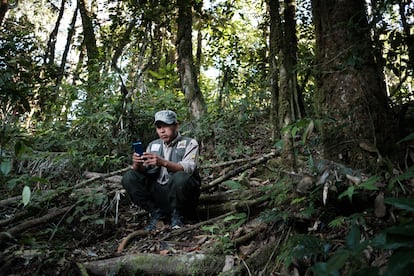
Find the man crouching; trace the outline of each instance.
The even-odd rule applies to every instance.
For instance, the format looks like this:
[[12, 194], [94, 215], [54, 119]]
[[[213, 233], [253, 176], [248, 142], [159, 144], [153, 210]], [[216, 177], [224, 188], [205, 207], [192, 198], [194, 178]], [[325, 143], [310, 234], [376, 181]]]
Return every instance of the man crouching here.
[[154, 122], [159, 139], [152, 141], [142, 155], [134, 153], [132, 157], [132, 169], [127, 172], [123, 177], [121, 183], [126, 190], [133, 202], [150, 213], [151, 218], [145, 229], [149, 231], [154, 230], [158, 221], [167, 218], [171, 219], [171, 224], [172, 229], [179, 229], [183, 224], [184, 216], [193, 215], [197, 207], [198, 199], [200, 195], [200, 178], [197, 169], [199, 153], [199, 146], [197, 141], [192, 138], [181, 136], [177, 119], [176, 113], [170, 110], [163, 110], [156, 113]]

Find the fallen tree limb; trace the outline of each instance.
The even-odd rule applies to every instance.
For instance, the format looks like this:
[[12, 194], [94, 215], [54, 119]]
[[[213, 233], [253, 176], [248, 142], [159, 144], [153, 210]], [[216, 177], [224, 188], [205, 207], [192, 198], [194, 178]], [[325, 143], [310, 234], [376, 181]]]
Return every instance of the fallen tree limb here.
[[245, 243], [249, 241], [262, 232], [267, 228], [267, 225], [263, 223], [262, 223], [252, 231], [249, 232], [244, 235], [233, 240], [233, 243], [237, 246], [238, 246]]
[[27, 221], [9, 229], [5, 232], [0, 233], [0, 243], [2, 243], [4, 239], [8, 238], [9, 236], [13, 236], [30, 228], [47, 222], [52, 219], [67, 212], [70, 208], [72, 208], [70, 205], [69, 207], [61, 208], [60, 209], [56, 208], [51, 209], [47, 214], [41, 217], [37, 218]]
[[16, 196], [1, 200], [0, 201], [0, 207], [2, 207], [10, 205], [18, 205], [16, 204], [20, 203], [22, 196], [20, 195], [18, 196]]
[[129, 243], [135, 238], [137, 237], [144, 236], [148, 235], [149, 231], [143, 229], [139, 229], [131, 233], [124, 238], [120, 244], [117, 249], [117, 253], [121, 253], [128, 244]]
[[80, 182], [73, 186], [73, 189], [76, 189], [84, 186], [92, 182], [102, 179], [110, 177], [116, 175], [120, 174], [129, 170], [130, 168], [131, 167], [128, 167], [115, 171], [105, 174], [100, 174], [87, 180]]
[[91, 178], [99, 179], [99, 177], [102, 177], [103, 180], [108, 182], [117, 183], [117, 184], [121, 183], [122, 176], [121, 175], [117, 175], [107, 176], [107, 174], [102, 173], [85, 171], [82, 176], [88, 179], [93, 179]]
[[282, 226], [282, 231], [277, 236], [277, 240], [269, 241], [264, 244], [245, 261], [244, 260], [242, 264], [235, 267], [226, 274], [223, 275], [245, 275], [247, 270], [250, 275], [272, 275], [271, 271], [267, 271], [268, 264], [275, 260], [277, 255], [277, 251], [281, 251], [281, 242], [286, 240], [289, 237], [290, 229], [286, 234], [285, 227]]
[[214, 168], [231, 165], [239, 163], [246, 162], [257, 159], [257, 157], [247, 157], [249, 158], [245, 158], [233, 160], [218, 163], [210, 164], [205, 164], [200, 166], [200, 169], [213, 168]]
[[231, 200], [236, 200], [252, 198], [252, 197], [256, 198], [260, 196], [262, 194], [257, 189], [252, 188], [250, 189], [241, 190], [239, 189], [230, 190], [222, 192], [217, 192], [210, 194], [201, 194], [199, 199], [199, 203], [200, 205], [205, 204], [212, 204], [217, 203], [228, 202]]
[[[211, 219], [206, 221], [203, 221], [199, 223], [181, 228], [169, 233], [163, 238], [160, 240], [164, 240], [173, 236], [175, 236], [179, 235], [183, 233], [199, 227], [203, 225], [212, 223], [227, 216], [231, 215], [235, 213], [235, 211], [233, 211], [228, 213]], [[135, 237], [148, 235], [147, 234], [150, 232], [141, 229], [136, 231], [135, 231], [127, 236], [128, 237], [124, 238], [120, 245], [118, 246], [117, 253], [121, 253], [125, 248]]]
[[269, 159], [275, 156], [276, 156], [276, 152], [272, 152], [267, 154], [266, 154], [258, 158], [254, 159], [254, 161], [250, 162], [239, 167], [214, 180], [209, 183], [205, 185], [202, 185], [201, 190], [204, 191], [208, 190], [215, 187], [219, 184], [244, 171], [250, 168], [266, 162]]
[[253, 199], [241, 199], [232, 201], [217, 205], [200, 205], [198, 209], [199, 214], [203, 217], [209, 215], [215, 216], [217, 214], [221, 214], [225, 212], [234, 211], [239, 211], [248, 209], [252, 209], [252, 208], [261, 204], [267, 201], [269, 199], [265, 196], [258, 196], [257, 198]]
[[142, 274], [157, 275], [217, 275], [222, 269], [224, 265], [224, 257], [197, 253], [188, 253], [190, 254], [185, 254], [166, 256], [155, 254], [135, 254], [88, 262], [78, 265], [78, 267], [83, 267], [90, 273], [94, 275], [138, 275]]

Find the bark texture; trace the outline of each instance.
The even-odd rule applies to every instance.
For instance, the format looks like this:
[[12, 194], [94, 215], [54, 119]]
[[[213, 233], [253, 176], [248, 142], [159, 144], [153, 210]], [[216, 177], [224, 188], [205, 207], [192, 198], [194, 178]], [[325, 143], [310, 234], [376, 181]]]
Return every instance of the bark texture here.
[[359, 146], [362, 142], [370, 143], [383, 152], [387, 151], [396, 131], [392, 120], [393, 116], [388, 105], [384, 83], [378, 73], [378, 68], [375, 62], [367, 19], [363, 0], [354, 0], [344, 1], [338, 0], [332, 1], [312, 0], [316, 32], [317, 56], [318, 69], [316, 102], [318, 111], [323, 121], [322, 132], [322, 139], [324, 146], [324, 153], [326, 158], [336, 160], [364, 168], [371, 167], [374, 159], [364, 154]]
[[190, 113], [195, 120], [200, 119], [205, 110], [205, 104], [203, 96], [198, 85], [196, 69], [193, 62], [192, 45], [192, 7], [191, 5], [192, 1], [184, 0], [177, 0], [178, 10], [179, 8], [177, 21], [178, 29], [177, 41], [178, 59], [178, 68], [179, 70], [181, 87], [190, 108]]

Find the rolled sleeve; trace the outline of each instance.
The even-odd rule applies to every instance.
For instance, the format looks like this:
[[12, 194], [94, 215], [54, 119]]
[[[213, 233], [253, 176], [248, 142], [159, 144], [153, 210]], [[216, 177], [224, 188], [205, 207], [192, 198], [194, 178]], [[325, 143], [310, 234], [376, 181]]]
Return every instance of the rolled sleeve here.
[[183, 166], [184, 172], [185, 172], [192, 175], [197, 167], [198, 163], [199, 155], [199, 147], [198, 142], [194, 139], [192, 139], [186, 148], [186, 150], [183, 159], [178, 163]]

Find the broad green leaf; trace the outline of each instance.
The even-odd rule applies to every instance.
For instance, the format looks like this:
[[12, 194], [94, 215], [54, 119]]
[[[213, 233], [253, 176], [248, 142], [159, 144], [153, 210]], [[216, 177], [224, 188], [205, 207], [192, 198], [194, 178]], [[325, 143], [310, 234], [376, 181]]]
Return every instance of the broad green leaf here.
[[356, 186], [351, 186], [349, 187], [348, 188], [348, 189], [341, 193], [338, 197], [338, 199], [342, 199], [343, 197], [348, 196], [349, 200], [352, 201], [352, 197], [354, 193], [355, 187]]
[[280, 150], [281, 149], [284, 147], [284, 141], [282, 140], [280, 140], [276, 142], [275, 147], [275, 148]]
[[[414, 237], [414, 223], [410, 223], [410, 224], [394, 226], [390, 227], [386, 229], [385, 230], [386, 233], [389, 234], [405, 236], [409, 236]], [[414, 243], [414, 238], [413, 241]]]
[[9, 159], [5, 159], [7, 160], [3, 160], [0, 164], [0, 169], [3, 175], [7, 176], [10, 173], [11, 169], [11, 160]]
[[327, 263], [321, 262], [319, 262], [312, 266], [312, 270], [314, 273], [314, 275], [319, 275], [334, 276], [338, 276], [340, 275], [338, 271], [330, 271], [328, 268]]
[[364, 268], [354, 274], [354, 276], [378, 276], [379, 274], [379, 268], [377, 267], [370, 267], [368, 268]]
[[401, 226], [397, 226], [395, 227], [387, 228], [385, 231], [375, 237], [372, 241], [372, 245], [375, 247], [385, 249], [389, 249], [391, 250], [400, 248], [413, 247], [414, 245], [414, 240], [413, 236], [414, 234], [413, 230], [413, 226], [405, 228], [406, 227], [401, 227], [401, 229], [397, 229]]
[[391, 179], [390, 184], [392, 185], [396, 182], [397, 182], [414, 178], [414, 166], [410, 166], [405, 172], [400, 175], [396, 176], [395, 178]]
[[25, 207], [30, 201], [31, 193], [31, 192], [30, 188], [28, 186], [24, 186], [22, 193], [22, 201]]
[[414, 211], [414, 199], [408, 198], [385, 198], [384, 201], [387, 204], [393, 205], [395, 207], [406, 210], [410, 211]]
[[398, 144], [408, 141], [414, 140], [414, 133], [411, 133], [411, 134], [407, 136], [396, 143]]
[[228, 181], [223, 182], [223, 185], [225, 185], [231, 189], [235, 190], [243, 188], [242, 187], [242, 186], [239, 182], [231, 180], [226, 180]]
[[237, 214], [236, 214], [225, 217], [223, 221], [228, 222], [226, 221], [237, 220], [246, 218], [246, 214], [244, 213], [239, 213]]
[[395, 252], [393, 254], [390, 258], [388, 264], [387, 269], [384, 275], [390, 275], [388, 276], [397, 275], [408, 275], [406, 274], [411, 272], [407, 271], [407, 267], [414, 259], [414, 249], [409, 249], [405, 248], [405, 249], [398, 250]]
[[361, 233], [359, 227], [355, 224], [353, 224], [346, 238], [346, 242], [347, 246], [350, 250], [355, 250], [358, 246], [360, 243], [360, 239]]
[[22, 156], [22, 155], [26, 152], [27, 148], [21, 141], [18, 141], [15, 145], [15, 155], [18, 157]]
[[334, 255], [327, 261], [327, 265], [328, 271], [329, 272], [339, 271], [343, 266], [348, 259], [350, 255], [350, 253], [349, 251], [341, 250], [337, 250]]
[[377, 186], [374, 184], [380, 179], [379, 176], [372, 176], [367, 180], [363, 182], [360, 184], [361, 188], [365, 189], [366, 190], [378, 190]]

